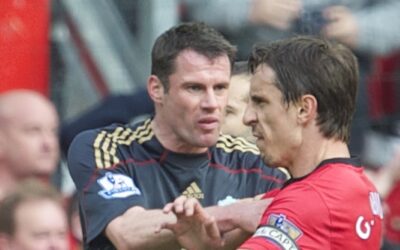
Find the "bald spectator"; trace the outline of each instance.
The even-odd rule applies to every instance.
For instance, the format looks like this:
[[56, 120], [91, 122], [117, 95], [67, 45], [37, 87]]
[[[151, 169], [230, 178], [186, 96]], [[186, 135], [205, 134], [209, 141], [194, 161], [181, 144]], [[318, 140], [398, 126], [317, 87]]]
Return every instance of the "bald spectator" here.
[[57, 133], [59, 120], [56, 110], [53, 104], [45, 97], [36, 92], [27, 90], [14, 90], [0, 94], [0, 200], [19, 182], [28, 177], [35, 177], [48, 181], [55, 170], [59, 159], [59, 152], [58, 137]]
[[62, 200], [59, 193], [50, 186], [35, 179], [23, 180], [15, 190], [4, 197], [0, 204], [0, 250], [68, 250], [68, 242], [67, 237], [68, 225], [65, 211], [62, 204]]

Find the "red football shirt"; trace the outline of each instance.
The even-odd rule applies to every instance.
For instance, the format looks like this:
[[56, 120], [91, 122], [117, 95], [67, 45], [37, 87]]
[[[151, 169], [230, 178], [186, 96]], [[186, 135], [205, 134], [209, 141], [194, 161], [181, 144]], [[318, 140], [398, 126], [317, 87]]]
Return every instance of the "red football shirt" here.
[[358, 167], [353, 159], [331, 159], [322, 162], [315, 171], [305, 177], [290, 180], [280, 191], [263, 215], [259, 227], [253, 236], [246, 241], [240, 248], [247, 249], [340, 249], [378, 250], [380, 246], [382, 234], [382, 209], [379, 196], [374, 186], [363, 173], [363, 169]]

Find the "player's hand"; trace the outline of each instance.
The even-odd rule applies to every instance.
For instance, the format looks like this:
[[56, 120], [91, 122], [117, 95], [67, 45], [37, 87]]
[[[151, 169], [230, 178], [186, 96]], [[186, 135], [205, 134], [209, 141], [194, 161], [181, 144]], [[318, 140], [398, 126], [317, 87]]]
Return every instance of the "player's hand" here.
[[358, 37], [359, 29], [356, 19], [352, 12], [345, 6], [333, 6], [324, 10], [323, 13], [324, 17], [328, 22], [323, 29], [322, 32], [326, 37], [337, 40], [353, 48], [357, 47], [357, 41]]
[[280, 30], [288, 30], [291, 26], [294, 20], [298, 18], [301, 14], [302, 8], [302, 0], [253, 0], [250, 10], [249, 18], [251, 22], [262, 25], [267, 25]]
[[179, 196], [174, 202], [166, 204], [162, 211], [165, 213], [173, 213], [176, 215], [177, 219], [176, 223], [166, 223], [161, 225], [159, 230], [166, 229], [171, 230], [182, 247], [189, 250], [195, 250], [217, 248], [224, 245], [224, 241], [221, 235], [214, 217], [209, 215], [196, 199], [192, 198], [187, 198], [183, 196]]

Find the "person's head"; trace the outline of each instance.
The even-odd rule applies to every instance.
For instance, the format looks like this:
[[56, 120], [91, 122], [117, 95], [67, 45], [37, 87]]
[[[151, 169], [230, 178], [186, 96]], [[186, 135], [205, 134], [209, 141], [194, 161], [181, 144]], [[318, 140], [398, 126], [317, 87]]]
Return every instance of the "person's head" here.
[[59, 158], [58, 129], [59, 119], [55, 107], [47, 98], [36, 92], [28, 90], [13, 90], [0, 94], [0, 168], [11, 173], [16, 179], [20, 179], [31, 176], [49, 176], [55, 171]]
[[157, 76], [164, 88], [165, 93], [169, 91], [169, 78], [177, 69], [177, 58], [182, 52], [190, 50], [211, 60], [223, 56], [227, 56], [232, 67], [236, 53], [236, 48], [229, 43], [218, 31], [203, 23], [192, 22], [190, 23], [185, 23], [172, 27], [157, 38], [153, 46], [151, 54], [152, 63], [151, 68], [151, 74]]
[[195, 152], [215, 144], [219, 135], [222, 118], [227, 99], [232, 64], [236, 50], [221, 34], [214, 29], [202, 23], [183, 23], [168, 30], [157, 39], [152, 50], [152, 73], [148, 81], [148, 92], [155, 104], [156, 115], [155, 120], [158, 126], [162, 126], [162, 130], [168, 139], [162, 141], [169, 149], [177, 151]]
[[[264, 154], [264, 160], [271, 165], [281, 165], [290, 164], [299, 147], [304, 144], [305, 139], [312, 140], [316, 134], [325, 140], [348, 142], [350, 136], [349, 132], [353, 114], [355, 110], [355, 103], [358, 80], [358, 66], [356, 58], [352, 52], [342, 45], [318, 38], [302, 36], [279, 41], [269, 44], [261, 44], [254, 47], [249, 59], [249, 69], [254, 74], [251, 81], [250, 94], [250, 102], [245, 113], [244, 122], [252, 127], [253, 133], [257, 138], [257, 145]], [[304, 128], [314, 132], [306, 134]], [[311, 127], [315, 130], [307, 129]]]
[[68, 229], [68, 225], [65, 212], [59, 195], [52, 187], [40, 182], [36, 180], [29, 179], [24, 181], [11, 193], [6, 196], [0, 203], [0, 249], [20, 250], [66, 250], [68, 247], [67, 233]]
[[254, 137], [252, 136], [251, 129], [242, 122], [244, 113], [249, 99], [249, 95], [250, 83], [251, 75], [248, 69], [247, 61], [239, 61], [234, 63], [234, 65], [230, 82], [228, 96], [228, 100], [225, 112], [224, 122], [221, 128], [221, 131], [226, 134], [244, 137], [250, 141], [254, 141]]

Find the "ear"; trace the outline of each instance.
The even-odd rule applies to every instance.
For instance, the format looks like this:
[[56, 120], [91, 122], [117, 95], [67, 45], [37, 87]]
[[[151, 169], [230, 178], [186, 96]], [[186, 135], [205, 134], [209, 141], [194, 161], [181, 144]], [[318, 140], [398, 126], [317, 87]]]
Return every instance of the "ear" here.
[[157, 76], [153, 75], [151, 75], [148, 80], [147, 85], [147, 87], [148, 93], [150, 97], [154, 102], [155, 103], [161, 103], [164, 95], [164, 87], [160, 80]]
[[318, 104], [317, 100], [314, 95], [306, 94], [308, 95], [303, 95], [297, 106], [297, 111], [298, 121], [302, 124], [307, 123], [310, 121], [314, 120], [317, 116], [317, 112]]

